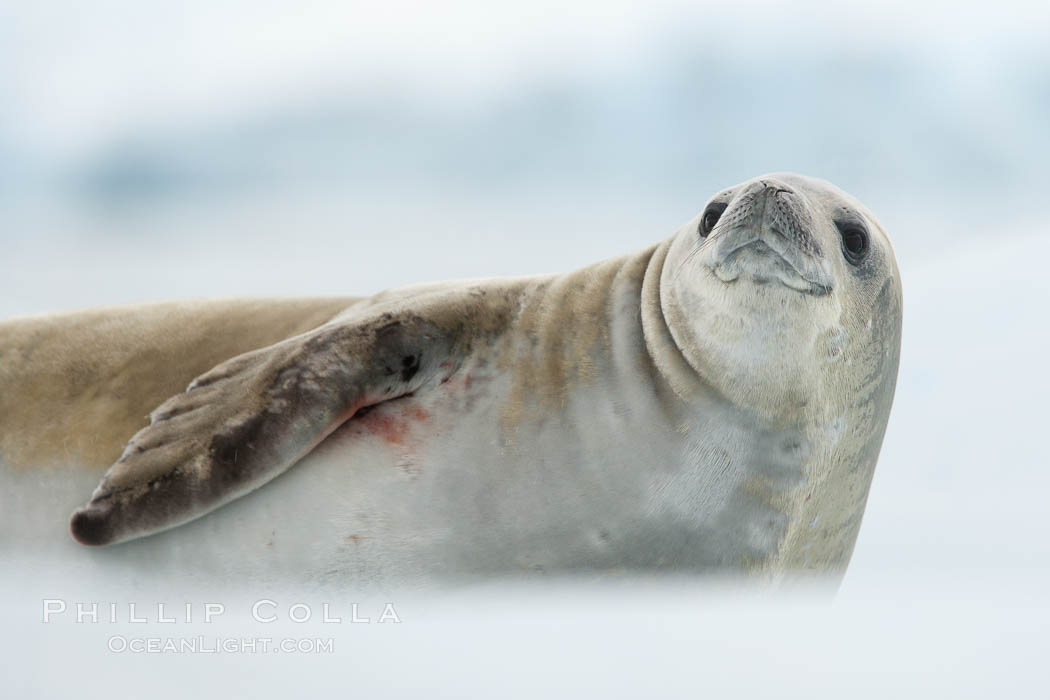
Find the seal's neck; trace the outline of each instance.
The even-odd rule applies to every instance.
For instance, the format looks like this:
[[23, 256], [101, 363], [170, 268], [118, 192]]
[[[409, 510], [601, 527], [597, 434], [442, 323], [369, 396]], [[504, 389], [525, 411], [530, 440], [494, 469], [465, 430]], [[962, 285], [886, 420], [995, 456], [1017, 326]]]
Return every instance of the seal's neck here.
[[641, 293], [641, 316], [647, 350], [660, 374], [678, 397], [690, 404], [700, 400], [723, 401], [775, 425], [796, 420], [821, 382], [810, 356], [820, 326], [812, 321], [784, 322], [782, 307], [740, 306], [738, 310], [718, 296], [719, 290], [709, 286], [720, 281], [703, 277], [686, 242], [677, 234], [654, 248], [646, 268]]
[[641, 302], [640, 306], [642, 326], [647, 351], [661, 378], [666, 381], [676, 395], [686, 401], [691, 401], [700, 393], [707, 395], [713, 394], [713, 388], [702, 380], [696, 369], [682, 353], [668, 325], [661, 299], [661, 282], [665, 264], [674, 236], [652, 248], [645, 270], [641, 291]]

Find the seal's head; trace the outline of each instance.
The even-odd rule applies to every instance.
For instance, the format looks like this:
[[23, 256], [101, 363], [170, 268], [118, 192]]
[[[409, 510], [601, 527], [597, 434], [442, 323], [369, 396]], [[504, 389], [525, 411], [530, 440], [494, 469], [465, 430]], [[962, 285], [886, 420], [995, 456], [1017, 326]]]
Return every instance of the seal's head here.
[[[717, 193], [700, 214], [672, 237], [660, 269], [659, 305], [677, 353], [691, 368], [690, 396], [714, 396], [728, 422], [746, 427], [744, 444], [730, 445], [726, 451], [747, 466], [746, 490], [785, 518], [775, 551], [776, 566], [788, 570], [842, 571], [853, 548], [892, 403], [899, 360], [902, 312], [901, 281], [890, 241], [876, 218], [857, 200], [826, 182], [791, 174], [775, 174], [757, 178]], [[718, 431], [721, 424], [700, 418], [696, 431]], [[767, 444], [755, 436], [777, 436]]]
[[675, 234], [661, 277], [661, 302], [677, 346], [702, 379], [732, 402], [771, 419], [797, 415], [801, 408], [835, 405], [862, 386], [880, 386], [892, 396], [900, 344], [901, 294], [898, 270], [889, 238], [874, 216], [860, 202], [827, 182], [787, 172], [758, 177], [715, 194], [700, 214]]

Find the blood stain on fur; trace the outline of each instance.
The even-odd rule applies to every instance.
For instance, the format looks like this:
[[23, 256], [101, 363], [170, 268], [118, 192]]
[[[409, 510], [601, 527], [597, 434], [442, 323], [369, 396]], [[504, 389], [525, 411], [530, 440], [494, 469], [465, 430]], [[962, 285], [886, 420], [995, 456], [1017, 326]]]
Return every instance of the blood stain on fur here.
[[410, 404], [402, 406], [392, 407], [383, 406], [366, 414], [358, 419], [363, 429], [376, 435], [388, 443], [394, 445], [404, 445], [414, 424], [428, 420], [431, 416], [424, 408], [416, 404]]

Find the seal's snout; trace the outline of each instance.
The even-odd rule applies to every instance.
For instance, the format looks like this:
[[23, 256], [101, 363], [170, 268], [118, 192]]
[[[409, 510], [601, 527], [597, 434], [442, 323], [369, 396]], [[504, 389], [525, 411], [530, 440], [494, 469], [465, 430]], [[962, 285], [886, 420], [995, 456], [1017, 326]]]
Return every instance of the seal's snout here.
[[773, 178], [762, 178], [746, 185], [728, 205], [712, 235], [712, 248], [707, 258], [709, 268], [724, 282], [733, 282], [744, 274], [757, 283], [777, 281], [794, 290], [816, 295], [828, 294], [834, 287], [833, 276], [816, 233], [814, 216], [806, 197], [785, 183]]

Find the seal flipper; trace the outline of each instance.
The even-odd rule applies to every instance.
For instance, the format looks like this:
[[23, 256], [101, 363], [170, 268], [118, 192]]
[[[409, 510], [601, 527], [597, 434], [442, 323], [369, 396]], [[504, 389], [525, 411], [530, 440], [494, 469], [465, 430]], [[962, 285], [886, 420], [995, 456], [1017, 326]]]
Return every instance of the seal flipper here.
[[149, 425], [132, 437], [119, 460], [107, 471], [88, 503], [73, 514], [70, 525], [73, 537], [83, 544], [103, 546], [155, 533], [193, 520], [251, 491], [285, 471], [361, 408], [410, 393], [423, 384], [452, 350], [448, 336], [431, 323], [416, 317], [399, 318], [385, 314], [363, 322], [332, 323], [300, 336], [232, 358], [193, 381], [184, 393], [172, 397], [152, 412]]

